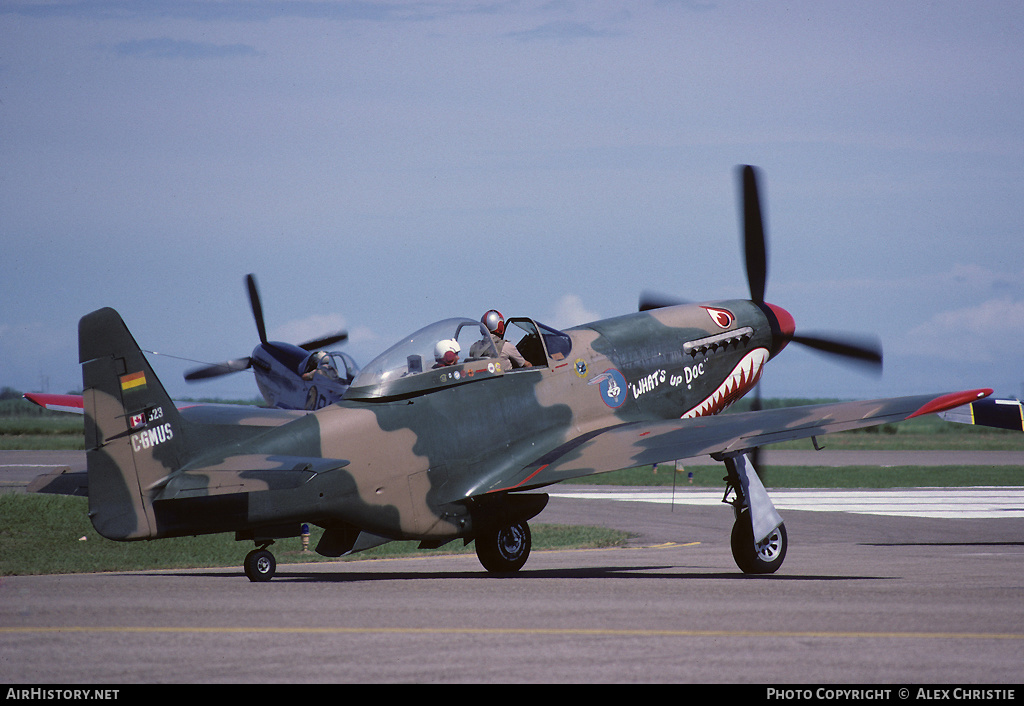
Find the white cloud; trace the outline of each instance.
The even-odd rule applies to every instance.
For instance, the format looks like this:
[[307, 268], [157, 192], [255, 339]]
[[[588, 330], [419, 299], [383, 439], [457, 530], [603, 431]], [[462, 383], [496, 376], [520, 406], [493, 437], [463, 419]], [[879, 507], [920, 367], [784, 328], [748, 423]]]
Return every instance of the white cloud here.
[[1018, 342], [1024, 337], [1024, 301], [1002, 298], [989, 300], [975, 306], [940, 312], [924, 323], [909, 330], [904, 338], [896, 344], [901, 353], [933, 355], [954, 360], [961, 360], [968, 356], [976, 360], [988, 362], [1003, 359], [1010, 355], [1019, 356]]
[[600, 319], [601, 315], [588, 309], [584, 304], [580, 296], [573, 294], [567, 294], [557, 301], [553, 310], [551, 324], [557, 328], [568, 328]]

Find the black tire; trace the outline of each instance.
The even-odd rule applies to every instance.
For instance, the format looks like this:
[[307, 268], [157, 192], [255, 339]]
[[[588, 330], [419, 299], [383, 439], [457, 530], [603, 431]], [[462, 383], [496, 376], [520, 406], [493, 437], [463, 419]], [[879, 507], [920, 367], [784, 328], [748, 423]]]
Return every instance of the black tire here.
[[272, 553], [265, 549], [257, 549], [248, 553], [244, 561], [244, 572], [251, 582], [269, 582], [276, 572], [276, 561]]
[[774, 574], [784, 561], [788, 546], [788, 537], [785, 525], [781, 524], [761, 542], [755, 545], [749, 511], [744, 510], [739, 516], [733, 526], [731, 537], [731, 546], [734, 559], [738, 567], [746, 574]]
[[532, 536], [529, 526], [525, 521], [496, 530], [484, 529], [475, 539], [476, 551], [478, 558], [485, 569], [490, 573], [505, 574], [517, 572], [526, 563], [532, 547]]

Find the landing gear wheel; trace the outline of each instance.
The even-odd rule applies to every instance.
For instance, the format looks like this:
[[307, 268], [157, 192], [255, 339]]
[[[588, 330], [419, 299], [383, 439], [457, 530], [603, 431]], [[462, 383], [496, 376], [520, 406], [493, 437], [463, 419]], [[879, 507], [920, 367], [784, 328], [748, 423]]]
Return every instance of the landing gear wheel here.
[[497, 530], [485, 529], [475, 538], [476, 552], [483, 567], [489, 572], [498, 574], [513, 573], [519, 570], [527, 561], [532, 545], [531, 530], [525, 521]]
[[772, 574], [782, 565], [788, 547], [788, 538], [785, 526], [781, 524], [763, 540], [755, 545], [749, 511], [744, 510], [736, 519], [731, 534], [731, 546], [734, 559], [738, 567], [746, 574]]
[[251, 582], [269, 582], [276, 572], [276, 561], [272, 553], [265, 549], [257, 549], [248, 553], [244, 561], [244, 572]]

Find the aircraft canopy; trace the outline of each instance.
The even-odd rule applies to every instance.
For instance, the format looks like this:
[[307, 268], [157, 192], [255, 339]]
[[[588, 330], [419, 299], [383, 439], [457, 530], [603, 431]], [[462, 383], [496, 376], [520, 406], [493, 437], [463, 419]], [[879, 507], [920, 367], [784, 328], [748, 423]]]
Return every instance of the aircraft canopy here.
[[[348, 390], [345, 398], [360, 399], [402, 396], [467, 382], [477, 378], [498, 376], [503, 373], [497, 358], [497, 352], [489, 334], [481, 322], [466, 318], [452, 318], [436, 322], [417, 331], [393, 346], [365, 365]], [[458, 348], [454, 362], [447, 362], [439, 354], [439, 343], [442, 349]], [[455, 346], [443, 344], [455, 341]]]

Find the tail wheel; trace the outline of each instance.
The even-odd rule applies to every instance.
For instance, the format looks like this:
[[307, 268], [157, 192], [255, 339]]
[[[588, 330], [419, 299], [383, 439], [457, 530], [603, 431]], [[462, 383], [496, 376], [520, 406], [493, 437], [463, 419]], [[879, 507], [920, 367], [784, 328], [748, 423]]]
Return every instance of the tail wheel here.
[[257, 549], [248, 553], [244, 561], [244, 572], [251, 582], [269, 582], [276, 572], [276, 561], [272, 553], [265, 549]]
[[744, 511], [736, 518], [731, 535], [731, 546], [734, 559], [738, 567], [746, 574], [774, 574], [784, 561], [788, 545], [788, 538], [785, 525], [781, 524], [763, 540], [755, 545], [749, 511]]
[[488, 529], [482, 530], [475, 539], [476, 553], [482, 565], [488, 572], [501, 574], [517, 572], [526, 562], [532, 547], [532, 538], [529, 526], [526, 522], [520, 522], [510, 526], [494, 530]]

